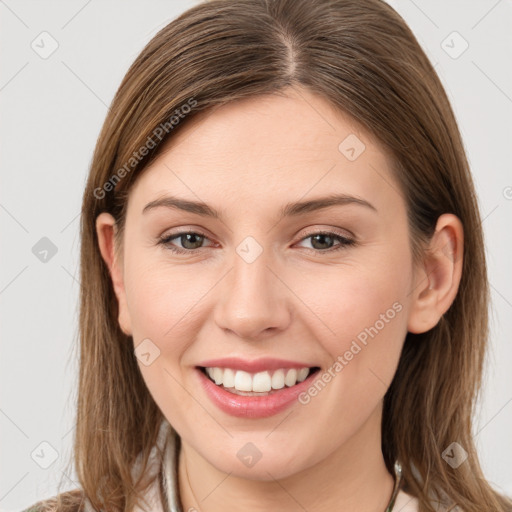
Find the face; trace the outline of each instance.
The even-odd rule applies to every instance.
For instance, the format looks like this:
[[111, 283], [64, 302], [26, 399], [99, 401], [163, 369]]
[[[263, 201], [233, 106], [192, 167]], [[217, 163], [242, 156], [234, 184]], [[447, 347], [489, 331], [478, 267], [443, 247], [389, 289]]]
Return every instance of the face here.
[[[154, 163], [144, 171], [131, 190], [127, 210], [122, 258], [117, 268], [121, 327], [133, 337], [141, 372], [152, 397], [189, 449], [219, 470], [254, 479], [285, 478], [333, 456], [344, 454], [380, 437], [381, 401], [394, 375], [410, 319], [414, 273], [405, 205], [383, 149], [349, 118], [333, 110], [325, 100], [309, 92], [289, 90], [284, 94], [247, 99], [220, 107], [207, 117], [197, 117], [179, 131]], [[171, 197], [179, 201], [204, 203], [199, 209], [166, 200]]]

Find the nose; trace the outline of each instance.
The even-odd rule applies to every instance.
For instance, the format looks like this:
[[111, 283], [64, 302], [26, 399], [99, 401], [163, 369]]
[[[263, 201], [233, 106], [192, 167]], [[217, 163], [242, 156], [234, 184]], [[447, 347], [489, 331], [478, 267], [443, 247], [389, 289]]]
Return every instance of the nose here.
[[286, 329], [291, 319], [290, 292], [284, 284], [277, 271], [271, 268], [271, 263], [264, 252], [254, 261], [249, 263], [237, 254], [233, 259], [233, 266], [224, 278], [219, 289], [220, 298], [215, 307], [214, 321], [221, 329], [232, 332], [242, 339], [255, 340], [275, 335], [279, 331]]

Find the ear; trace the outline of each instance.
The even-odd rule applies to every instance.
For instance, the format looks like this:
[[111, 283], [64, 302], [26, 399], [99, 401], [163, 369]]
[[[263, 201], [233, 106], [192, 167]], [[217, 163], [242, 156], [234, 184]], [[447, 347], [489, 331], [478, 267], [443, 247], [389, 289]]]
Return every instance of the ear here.
[[96, 229], [100, 252], [109, 270], [118, 303], [118, 320], [120, 327], [125, 334], [132, 336], [131, 321], [127, 305], [124, 282], [122, 258], [117, 258], [114, 235], [117, 231], [117, 226], [114, 218], [111, 214], [104, 212], [99, 215], [96, 219]]
[[435, 231], [432, 237], [421, 265], [416, 270], [415, 274], [414, 287], [412, 291], [412, 302], [408, 324], [408, 331], [412, 333], [422, 333], [428, 331], [436, 325], [444, 313], [448, 310], [456, 296], [459, 286], [462, 273], [463, 253], [463, 227], [459, 218], [452, 214], [443, 214], [438, 218]]

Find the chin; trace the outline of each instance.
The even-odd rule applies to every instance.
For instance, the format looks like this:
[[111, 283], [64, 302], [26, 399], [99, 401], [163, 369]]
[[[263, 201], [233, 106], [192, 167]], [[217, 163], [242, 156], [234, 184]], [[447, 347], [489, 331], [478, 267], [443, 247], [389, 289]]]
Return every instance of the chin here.
[[[283, 447], [283, 443], [276, 437], [275, 444], [268, 440], [259, 442], [252, 436], [248, 437], [256, 440], [248, 441], [246, 435], [241, 438], [230, 440], [230, 446], [219, 452], [213, 453], [203, 453], [204, 457], [215, 467], [219, 470], [234, 477], [260, 481], [272, 481], [286, 478], [305, 470], [312, 466], [318, 461], [304, 452], [305, 447], [311, 450], [311, 443], [300, 443], [301, 447]], [[264, 436], [268, 435], [267, 431]]]

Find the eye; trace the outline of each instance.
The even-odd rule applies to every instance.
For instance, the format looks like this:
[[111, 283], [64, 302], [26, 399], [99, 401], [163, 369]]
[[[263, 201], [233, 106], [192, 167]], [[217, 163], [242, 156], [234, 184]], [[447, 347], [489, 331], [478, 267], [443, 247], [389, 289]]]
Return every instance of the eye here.
[[[203, 241], [207, 239], [206, 235], [198, 232], [190, 231], [181, 232], [160, 238], [158, 243], [165, 246], [168, 249], [176, 253], [191, 253], [201, 248]], [[170, 242], [176, 239], [178, 239], [182, 246], [178, 247]]]
[[[311, 239], [312, 250], [319, 252], [330, 252], [344, 249], [348, 246], [352, 246], [356, 244], [355, 240], [346, 237], [335, 232], [321, 231], [319, 232], [312, 233], [302, 239], [301, 242]], [[333, 247], [332, 245], [336, 241], [339, 243]]]
[[[172, 252], [182, 254], [195, 252], [199, 249], [203, 249], [203, 242], [208, 239], [205, 235], [199, 232], [191, 231], [185, 231], [165, 236], [159, 239], [158, 243], [164, 246]], [[311, 234], [301, 239], [301, 242], [311, 239], [312, 248], [307, 249], [323, 253], [337, 251], [356, 244], [355, 240], [346, 237], [335, 232], [323, 231], [311, 233]], [[182, 247], [176, 246], [173, 240], [178, 240]], [[333, 246], [334, 241], [338, 243]]]

